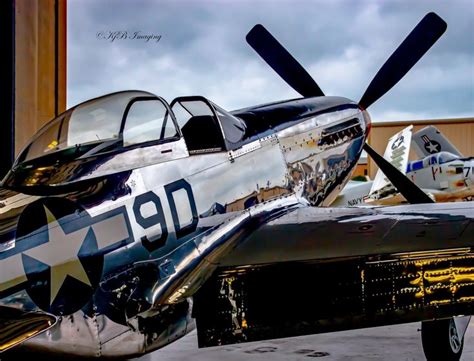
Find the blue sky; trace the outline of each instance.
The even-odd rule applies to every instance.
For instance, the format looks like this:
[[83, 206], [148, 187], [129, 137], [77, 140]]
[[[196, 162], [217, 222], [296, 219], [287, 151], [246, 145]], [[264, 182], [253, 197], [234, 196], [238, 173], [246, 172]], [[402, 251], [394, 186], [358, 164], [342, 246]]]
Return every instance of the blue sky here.
[[[245, 36], [255, 23], [264, 24], [308, 71], [327, 95], [340, 95], [358, 101], [378, 69], [425, 14], [433, 10], [448, 23], [448, 30], [418, 64], [388, 93], [370, 108], [373, 121], [410, 120], [440, 118], [474, 117], [474, 0], [461, 0], [373, 1], [369, 0], [295, 1], [274, 0], [254, 1], [175, 1], [68, 0], [68, 107], [93, 97], [120, 90], [139, 89], [150, 91], [170, 101], [178, 95], [204, 95], [228, 110], [300, 96], [274, 73], [245, 42]], [[109, 36], [111, 32], [120, 32], [114, 42]], [[155, 37], [151, 39], [139, 38], [135, 35]]]

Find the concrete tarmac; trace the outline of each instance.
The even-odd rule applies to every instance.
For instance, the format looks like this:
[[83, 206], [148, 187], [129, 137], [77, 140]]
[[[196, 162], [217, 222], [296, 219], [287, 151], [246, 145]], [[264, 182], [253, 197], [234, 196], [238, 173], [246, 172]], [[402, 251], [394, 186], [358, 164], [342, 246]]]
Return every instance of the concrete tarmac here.
[[[425, 360], [421, 343], [420, 323], [411, 323], [409, 324], [363, 329], [308, 336], [257, 342], [208, 348], [198, 349], [196, 330], [183, 338], [164, 348], [139, 359], [141, 361], [295, 361], [308, 361], [315, 358], [327, 361], [410, 361]], [[474, 319], [473, 317], [465, 337], [462, 361], [474, 361]]]

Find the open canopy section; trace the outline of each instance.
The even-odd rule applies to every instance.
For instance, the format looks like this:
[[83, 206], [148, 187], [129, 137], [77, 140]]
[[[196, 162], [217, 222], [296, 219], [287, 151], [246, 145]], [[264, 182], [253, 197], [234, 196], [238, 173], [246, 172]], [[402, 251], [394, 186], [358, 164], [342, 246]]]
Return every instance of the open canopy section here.
[[232, 150], [238, 148], [246, 133], [246, 125], [244, 121], [228, 112], [204, 97], [200, 96], [187, 96], [175, 98], [171, 103], [171, 107], [186, 142], [190, 154], [204, 153], [226, 150]]

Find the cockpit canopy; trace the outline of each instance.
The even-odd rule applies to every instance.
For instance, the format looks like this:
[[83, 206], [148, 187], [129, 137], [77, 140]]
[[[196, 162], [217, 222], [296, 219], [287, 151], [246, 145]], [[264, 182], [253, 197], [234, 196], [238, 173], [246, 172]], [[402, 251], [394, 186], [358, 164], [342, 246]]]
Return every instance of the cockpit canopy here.
[[[163, 99], [150, 93], [139, 91], [126, 91], [111, 94], [82, 103], [66, 111], [40, 129], [17, 159], [15, 165], [61, 152], [66, 156], [70, 155], [75, 158], [98, 154], [113, 150], [122, 149], [151, 142], [162, 142], [179, 138], [182, 132], [189, 147], [196, 152], [210, 144], [202, 139], [213, 137], [213, 150], [223, 150], [242, 140], [245, 132], [245, 123], [203, 97], [177, 97], [172, 103], [172, 110]], [[213, 126], [213, 133], [209, 135], [209, 126]]]
[[426, 168], [432, 165], [437, 165], [445, 163], [459, 158], [460, 157], [449, 152], [441, 152], [428, 156], [420, 160], [415, 161], [408, 163], [407, 168], [407, 172], [416, 171], [420, 169]]
[[[107, 95], [84, 102], [66, 111], [48, 123], [35, 134], [30, 142], [19, 155], [12, 169], [3, 181], [3, 186], [61, 185], [69, 183], [84, 176], [94, 177], [94, 169], [116, 155], [143, 147], [141, 154], [150, 154], [155, 157], [153, 162], [159, 162], [161, 158], [154, 156], [157, 152], [150, 147], [170, 142], [179, 142], [180, 151], [190, 155], [204, 153], [232, 150], [241, 146], [246, 132], [246, 125], [243, 120], [232, 115], [205, 98], [198, 96], [176, 98], [170, 105], [163, 99], [150, 93], [141, 91], [125, 91]], [[129, 170], [143, 166], [135, 157], [129, 157], [129, 163], [120, 167]]]
[[76, 157], [103, 152], [121, 146], [125, 147], [149, 141], [157, 141], [175, 137], [179, 135], [176, 125], [165, 102], [161, 99], [148, 92], [128, 91], [111, 94], [82, 103], [66, 111], [40, 129], [33, 138], [30, 143], [21, 153], [16, 163], [26, 162], [61, 151], [70, 150]]

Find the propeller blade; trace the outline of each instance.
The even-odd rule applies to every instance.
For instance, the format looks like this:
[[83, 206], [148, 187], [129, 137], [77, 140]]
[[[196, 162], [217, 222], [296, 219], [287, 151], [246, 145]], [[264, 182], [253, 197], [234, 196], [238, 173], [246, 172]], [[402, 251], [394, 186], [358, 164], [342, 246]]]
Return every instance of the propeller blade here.
[[447, 27], [446, 22], [433, 12], [426, 15], [399, 46], [381, 68], [375, 76], [358, 104], [364, 109], [366, 109], [381, 97], [395, 85], [407, 73], [441, 36], [445, 31]]
[[392, 183], [395, 188], [401, 193], [410, 204], [431, 203], [435, 202], [415, 184], [411, 181], [402, 173], [388, 161], [380, 155], [371, 147], [366, 142], [364, 145], [364, 150], [368, 153], [385, 175]]
[[246, 37], [247, 42], [263, 59], [277, 73], [296, 91], [305, 97], [324, 96], [324, 94], [315, 81], [289, 52], [261, 25], [257, 23], [250, 31]]

